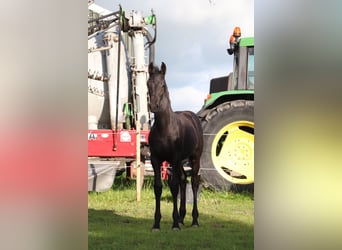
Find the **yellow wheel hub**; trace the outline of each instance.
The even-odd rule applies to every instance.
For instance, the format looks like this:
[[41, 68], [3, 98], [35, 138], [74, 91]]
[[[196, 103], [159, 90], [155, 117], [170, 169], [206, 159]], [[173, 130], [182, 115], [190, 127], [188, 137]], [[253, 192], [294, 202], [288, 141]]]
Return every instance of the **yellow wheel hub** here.
[[230, 123], [225, 126], [215, 135], [212, 146], [212, 158], [214, 166], [223, 178], [234, 184], [249, 184], [254, 183], [254, 123], [249, 121], [235, 121], [237, 122]]

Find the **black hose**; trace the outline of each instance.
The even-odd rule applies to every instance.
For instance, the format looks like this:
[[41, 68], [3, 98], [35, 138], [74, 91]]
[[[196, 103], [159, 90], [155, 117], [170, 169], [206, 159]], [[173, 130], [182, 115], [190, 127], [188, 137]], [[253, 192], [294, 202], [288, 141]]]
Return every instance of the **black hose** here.
[[153, 62], [154, 61], [155, 53], [155, 49], [154, 45], [156, 40], [157, 34], [157, 23], [155, 15], [154, 15], [152, 11], [154, 22], [153, 27], [154, 31], [154, 35], [153, 40], [151, 35], [147, 30], [146, 35], [146, 37], [148, 41], [145, 45], [145, 48], [149, 48], [149, 63]]
[[155, 48], [154, 44], [156, 39], [154, 38], [153, 40], [151, 35], [148, 31], [145, 33], [146, 39], [147, 37], [148, 42], [147, 42], [149, 50], [149, 63], [154, 62], [155, 56]]

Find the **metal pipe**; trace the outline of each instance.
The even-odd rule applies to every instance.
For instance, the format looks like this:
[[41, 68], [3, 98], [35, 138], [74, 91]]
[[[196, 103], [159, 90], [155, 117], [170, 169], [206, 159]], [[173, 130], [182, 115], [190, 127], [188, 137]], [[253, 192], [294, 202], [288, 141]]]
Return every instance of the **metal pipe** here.
[[[121, 12], [121, 8], [120, 7], [120, 11], [114, 12], [106, 15], [100, 16], [100, 17], [88, 20], [88, 23], [99, 21], [99, 20], [107, 18], [113, 15], [119, 14], [119, 16], [121, 15], [120, 12]], [[116, 17], [115, 19], [117, 19]]]
[[116, 136], [114, 144], [114, 149], [116, 152], [117, 148], [117, 141], [118, 123], [118, 112], [119, 100], [120, 74], [121, 48], [121, 25], [122, 9], [120, 4], [120, 9], [118, 27], [118, 57], [117, 76], [117, 84], [116, 103], [116, 109], [115, 128], [115, 134]]
[[112, 45], [110, 46], [103, 47], [97, 48], [92, 48], [88, 49], [88, 53], [90, 53], [100, 51], [108, 50], [112, 48], [113, 46]]

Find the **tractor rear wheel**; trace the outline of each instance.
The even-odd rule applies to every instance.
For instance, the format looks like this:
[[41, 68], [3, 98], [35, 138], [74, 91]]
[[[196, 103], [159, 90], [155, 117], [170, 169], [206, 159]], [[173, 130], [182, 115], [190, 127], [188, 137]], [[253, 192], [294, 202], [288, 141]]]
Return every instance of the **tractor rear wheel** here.
[[254, 190], [254, 101], [240, 100], [229, 102], [221, 104], [210, 111], [202, 121], [204, 137], [204, 145], [201, 160], [201, 176], [205, 185], [220, 191], [231, 191]]

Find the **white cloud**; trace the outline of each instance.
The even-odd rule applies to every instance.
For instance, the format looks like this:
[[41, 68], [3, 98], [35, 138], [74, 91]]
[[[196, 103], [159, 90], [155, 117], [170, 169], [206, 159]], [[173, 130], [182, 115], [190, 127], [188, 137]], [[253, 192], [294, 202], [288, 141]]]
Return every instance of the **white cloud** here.
[[179, 56], [180, 60], [189, 60], [189, 58], [191, 58], [191, 62], [197, 61], [202, 61], [203, 59], [203, 47], [197, 42], [191, 46], [188, 50], [182, 51], [179, 52]]
[[144, 15], [149, 15], [152, 8], [157, 16], [157, 26], [156, 55], [155, 62], [158, 66], [162, 61], [166, 63], [168, 68], [167, 73], [167, 82], [170, 92], [172, 105], [175, 110], [184, 110], [189, 109], [198, 112], [209, 89], [210, 79], [226, 75], [231, 71], [233, 58], [227, 54], [228, 42], [230, 36], [235, 26], [240, 26], [242, 32], [242, 36], [254, 36], [254, 0], [241, 0], [237, 1], [217, 0], [176, 0], [172, 1], [166, 0], [147, 0], [143, 1], [137, 0], [113, 1], [115, 0], [95, 0], [95, 3], [111, 10], [117, 10], [120, 2], [127, 13], [133, 10], [138, 10], [142, 11]]
[[171, 101], [171, 105], [174, 111], [191, 110], [189, 111], [198, 112], [204, 103], [204, 99], [206, 98], [207, 92], [202, 91], [192, 86], [185, 86], [183, 87], [177, 88], [173, 88], [169, 89], [170, 97]]

